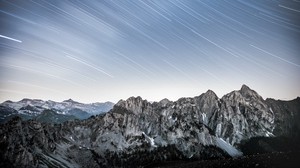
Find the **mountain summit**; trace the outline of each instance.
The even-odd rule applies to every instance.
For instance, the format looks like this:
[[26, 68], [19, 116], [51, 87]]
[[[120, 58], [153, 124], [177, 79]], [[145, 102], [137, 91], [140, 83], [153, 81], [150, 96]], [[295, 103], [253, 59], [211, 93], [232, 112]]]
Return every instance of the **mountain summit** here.
[[73, 103], [80, 103], [73, 100], [71, 98], [66, 100], [62, 101], [64, 102]]
[[252, 91], [247, 85], [243, 84], [241, 88], [241, 91]]
[[244, 84], [244, 86], [243, 84], [239, 92], [245, 97], [248, 98], [253, 97], [258, 99], [262, 99], [262, 97], [255, 91], [249, 88], [248, 86]]

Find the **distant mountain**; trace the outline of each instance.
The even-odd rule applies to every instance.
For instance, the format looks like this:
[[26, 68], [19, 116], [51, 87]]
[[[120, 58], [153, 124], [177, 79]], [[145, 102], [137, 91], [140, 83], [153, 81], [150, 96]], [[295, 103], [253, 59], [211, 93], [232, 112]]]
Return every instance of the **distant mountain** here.
[[66, 114], [74, 116], [79, 119], [86, 119], [90, 117], [91, 116], [93, 115], [87, 112], [77, 108], [73, 108], [73, 109], [67, 111]]
[[49, 123], [56, 123], [54, 124], [62, 123], [66, 121], [69, 121], [77, 119], [74, 115], [69, 115], [59, 114], [52, 110], [44, 110], [42, 113], [35, 117], [33, 119], [40, 122]]
[[10, 119], [18, 114], [18, 111], [12, 108], [0, 105], [0, 123], [2, 123]]
[[[18, 117], [0, 126], [0, 167], [143, 167], [169, 160], [192, 160], [223, 159], [261, 152], [281, 151], [282, 147], [299, 146], [299, 141], [293, 140], [298, 134], [298, 119], [300, 98], [290, 101], [265, 100], [256, 92], [244, 84], [240, 90], [233, 91], [220, 98], [211, 90], [192, 98], [181, 98], [176, 101], [170, 101], [166, 99], [152, 103], [139, 97], [131, 97], [126, 100], [121, 100], [108, 112], [82, 120], [74, 120], [55, 125], [42, 122], [35, 120], [23, 121]], [[78, 115], [83, 115], [79, 109], [69, 112]], [[287, 142], [293, 142], [295, 145], [283, 145]], [[47, 119], [49, 113], [45, 113]], [[50, 112], [51, 116], [56, 114]], [[287, 139], [281, 138], [283, 135]]]
[[110, 102], [85, 104], [74, 101], [71, 99], [66, 100], [62, 102], [57, 102], [49, 100], [45, 101], [37, 99], [22, 99], [21, 101], [15, 102], [10, 101], [6, 101], [1, 104], [0, 112], [1, 118], [0, 123], [9, 120], [13, 116], [19, 116], [24, 119], [31, 119], [40, 115], [43, 111], [47, 110], [51, 110], [57, 113], [62, 115], [59, 116], [66, 115], [73, 115], [79, 119], [85, 119], [91, 116], [103, 113], [108, 111], [113, 108], [114, 103]]

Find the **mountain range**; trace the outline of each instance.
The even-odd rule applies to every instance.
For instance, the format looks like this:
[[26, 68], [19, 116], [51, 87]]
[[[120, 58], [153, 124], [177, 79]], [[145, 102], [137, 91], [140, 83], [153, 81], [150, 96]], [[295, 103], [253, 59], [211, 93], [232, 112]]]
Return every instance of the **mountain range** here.
[[[281, 152], [283, 148], [287, 151], [299, 150], [300, 112], [300, 98], [288, 101], [269, 99], [264, 100], [258, 93], [244, 84], [240, 90], [233, 91], [220, 98], [211, 90], [192, 98], [181, 98], [176, 101], [165, 99], [158, 102], [149, 102], [139, 97], [131, 97], [126, 100], [120, 100], [109, 112], [90, 117], [86, 119], [67, 121], [57, 124], [42, 122], [36, 119], [24, 121], [18, 115], [0, 126], [0, 151], [1, 167], [150, 167], [166, 161], [183, 160], [198, 160], [217, 159], [240, 158], [246, 155], [261, 153]], [[61, 111], [75, 109], [68, 106], [40, 106], [45, 109], [59, 107]], [[13, 108], [15, 106], [9, 106], [10, 102], [4, 102], [2, 106]], [[27, 104], [37, 109], [37, 105]], [[25, 105], [16, 107], [20, 109]], [[16, 113], [14, 109], [8, 109]], [[251, 166], [257, 166], [256, 162]], [[62, 102], [68, 104], [70, 101]]]
[[37, 99], [23, 99], [17, 102], [7, 101], [0, 104], [0, 124], [7, 121], [15, 116], [19, 116], [23, 119], [26, 120], [35, 118], [39, 121], [52, 123], [59, 123], [70, 120], [77, 119], [84, 119], [88, 118], [93, 115], [102, 114], [100, 113], [108, 112], [113, 107], [114, 103], [110, 102], [85, 104], [77, 102], [71, 99], [66, 100], [62, 102], [57, 102], [49, 100], [45, 101]]

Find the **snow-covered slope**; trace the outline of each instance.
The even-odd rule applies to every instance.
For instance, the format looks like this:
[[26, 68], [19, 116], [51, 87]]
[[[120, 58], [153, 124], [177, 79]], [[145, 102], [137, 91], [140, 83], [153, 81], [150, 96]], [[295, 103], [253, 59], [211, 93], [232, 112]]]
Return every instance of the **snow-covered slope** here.
[[4, 107], [10, 108], [16, 110], [20, 115], [24, 116], [28, 116], [28, 118], [32, 118], [35, 117], [43, 112], [43, 111], [48, 110], [52, 110], [58, 113], [58, 114], [69, 115], [73, 115], [80, 119], [84, 119], [90, 117], [88, 116], [100, 114], [108, 111], [113, 108], [114, 103], [110, 102], [98, 103], [85, 104], [74, 101], [71, 99], [60, 102], [50, 101], [52, 100], [45, 101], [37, 99], [22, 99], [21, 101], [15, 102], [10, 101], [6, 101], [1, 104], [0, 105]]

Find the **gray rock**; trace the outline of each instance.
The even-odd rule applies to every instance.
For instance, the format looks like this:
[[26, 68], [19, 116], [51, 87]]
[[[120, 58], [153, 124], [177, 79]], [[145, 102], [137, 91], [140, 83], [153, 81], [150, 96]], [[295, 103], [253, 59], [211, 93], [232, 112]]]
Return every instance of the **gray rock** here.
[[174, 157], [181, 158], [199, 158], [226, 157], [226, 155], [237, 156], [241, 155], [238, 149], [241, 142], [252, 137], [281, 135], [287, 133], [291, 127], [285, 119], [293, 119], [299, 111], [299, 98], [289, 103], [284, 103], [271, 100], [266, 101], [254, 91], [243, 84], [241, 90], [234, 91], [220, 98], [211, 90], [193, 98], [182, 98], [173, 102], [166, 99], [151, 103], [139, 97], [131, 97], [126, 100], [120, 100], [109, 112], [81, 121], [77, 120], [55, 125], [42, 123], [31, 120], [22, 122], [18, 118], [2, 125], [0, 129], [0, 158], [6, 162], [13, 163], [14, 167], [20, 166], [25, 167], [57, 166], [64, 167], [121, 167], [132, 161], [136, 162], [133, 166], [138, 166], [150, 158], [154, 161], [159, 161]]

